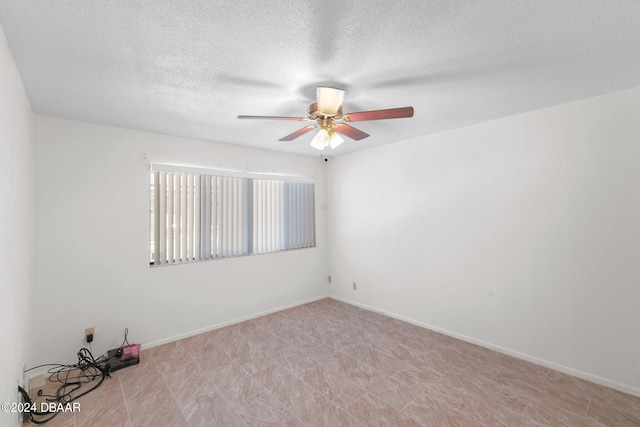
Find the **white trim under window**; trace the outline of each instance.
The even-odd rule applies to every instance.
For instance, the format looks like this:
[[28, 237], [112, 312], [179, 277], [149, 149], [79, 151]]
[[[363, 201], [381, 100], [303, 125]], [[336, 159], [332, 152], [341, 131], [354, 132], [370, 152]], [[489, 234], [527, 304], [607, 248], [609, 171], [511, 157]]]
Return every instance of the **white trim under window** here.
[[151, 202], [150, 206], [151, 234], [150, 262], [155, 266], [312, 247], [315, 245], [314, 185], [312, 179], [305, 177], [284, 177], [262, 174], [223, 171], [154, 164], [151, 168]]

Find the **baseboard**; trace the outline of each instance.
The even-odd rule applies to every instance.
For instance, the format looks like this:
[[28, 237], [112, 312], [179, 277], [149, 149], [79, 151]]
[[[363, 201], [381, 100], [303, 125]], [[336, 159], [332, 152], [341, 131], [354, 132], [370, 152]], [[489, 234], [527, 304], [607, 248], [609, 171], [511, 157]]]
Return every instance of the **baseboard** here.
[[249, 320], [277, 312], [285, 310], [317, 301], [328, 298], [328, 294], [322, 296], [316, 297], [268, 310], [219, 323], [195, 330], [163, 339], [148, 343], [143, 343], [141, 349], [147, 349], [162, 345], [214, 330]]
[[330, 294], [329, 298], [373, 312], [381, 314], [455, 338], [514, 357], [582, 379], [632, 395], [640, 397], [640, 388], [621, 383], [607, 379], [552, 362], [496, 345], [432, 325], [421, 322], [393, 313], [387, 312], [371, 306], [347, 299], [331, 295]]

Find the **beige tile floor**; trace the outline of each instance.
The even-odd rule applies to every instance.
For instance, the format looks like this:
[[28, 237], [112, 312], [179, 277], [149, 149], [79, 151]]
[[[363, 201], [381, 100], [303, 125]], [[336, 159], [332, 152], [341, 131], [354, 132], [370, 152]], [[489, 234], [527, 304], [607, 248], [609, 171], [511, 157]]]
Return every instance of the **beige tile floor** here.
[[95, 391], [79, 399], [82, 411], [58, 416], [46, 426], [418, 426], [640, 426], [640, 398], [597, 385], [387, 317], [329, 299], [320, 301], [262, 317], [141, 352], [141, 364], [117, 372]]

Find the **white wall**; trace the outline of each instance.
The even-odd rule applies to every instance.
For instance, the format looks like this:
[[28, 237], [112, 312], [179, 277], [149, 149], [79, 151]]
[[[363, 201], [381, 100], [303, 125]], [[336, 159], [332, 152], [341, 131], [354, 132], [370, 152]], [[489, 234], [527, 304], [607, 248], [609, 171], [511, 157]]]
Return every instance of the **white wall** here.
[[[337, 157], [328, 170], [328, 215], [332, 296], [370, 307], [558, 369], [640, 395], [640, 119], [640, 89], [635, 89]], [[355, 280], [359, 290], [351, 290]]]
[[[0, 27], [0, 291], [0, 384], [0, 402], [18, 402], [17, 384], [22, 381], [23, 367], [27, 350], [30, 319], [29, 300], [32, 284], [33, 203], [32, 171], [33, 155], [32, 117], [31, 108], [2, 28]], [[0, 426], [19, 425], [17, 414], [0, 412]]]
[[[128, 326], [130, 342], [155, 344], [246, 317], [324, 296], [328, 294], [325, 228], [325, 165], [320, 159], [128, 130], [36, 115], [36, 232], [37, 236], [34, 321], [37, 325], [30, 363], [73, 362], [83, 342], [85, 327], [95, 327], [94, 355], [98, 355], [120, 344], [124, 328]], [[149, 267], [149, 162], [312, 176], [316, 176], [317, 248], [154, 268]]]

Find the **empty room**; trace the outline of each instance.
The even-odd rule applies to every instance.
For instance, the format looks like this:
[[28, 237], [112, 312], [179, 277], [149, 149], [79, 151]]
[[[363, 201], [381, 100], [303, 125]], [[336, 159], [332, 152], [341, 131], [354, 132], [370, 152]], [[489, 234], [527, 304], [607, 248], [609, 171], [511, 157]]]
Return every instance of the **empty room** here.
[[43, 424], [49, 426], [640, 426], [640, 3], [631, 0], [503, 1], [186, 1], [66, 1], [4, 0], [0, 2], [0, 210], [0, 427]]

